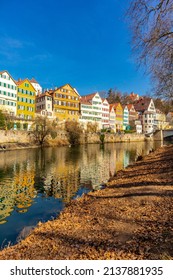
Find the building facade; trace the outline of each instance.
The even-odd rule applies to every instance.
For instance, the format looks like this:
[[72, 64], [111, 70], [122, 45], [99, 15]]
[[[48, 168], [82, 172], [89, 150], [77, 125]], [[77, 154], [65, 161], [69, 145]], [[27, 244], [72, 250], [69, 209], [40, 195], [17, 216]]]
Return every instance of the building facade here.
[[129, 113], [127, 105], [124, 105], [123, 108], [123, 130], [124, 130], [128, 129], [129, 123]]
[[127, 106], [129, 114], [129, 122], [134, 121], [138, 119], [138, 114], [135, 109], [133, 104], [127, 104]]
[[45, 92], [36, 96], [36, 113], [41, 115], [42, 116], [47, 116], [49, 118], [53, 118], [53, 103], [52, 96], [47, 92]]
[[101, 129], [102, 127], [102, 100], [98, 92], [95, 93], [87, 95], [81, 97], [80, 104], [80, 116], [79, 120], [82, 125], [83, 123], [84, 128], [86, 128], [88, 122], [89, 123], [96, 124], [98, 125], [98, 129]]
[[16, 82], [17, 86], [17, 117], [19, 117], [21, 119], [30, 120], [34, 119], [35, 113], [35, 101], [36, 91], [28, 79], [23, 79], [25, 80], [19, 80]]
[[143, 133], [146, 134], [150, 134], [154, 132], [154, 122], [156, 115], [156, 111], [154, 103], [152, 99], [153, 98], [142, 98], [135, 103], [134, 102], [134, 107], [136, 111], [137, 111], [139, 116], [139, 120], [141, 121], [142, 125]]
[[112, 129], [115, 133], [116, 131], [116, 127], [115, 122], [116, 116], [114, 106], [113, 104], [110, 104], [110, 108], [109, 106], [110, 110], [110, 120], [109, 120], [111, 131]]
[[33, 77], [30, 81], [34, 88], [35, 88], [36, 92], [36, 96], [42, 93], [42, 88], [38, 82], [37, 82]]
[[109, 128], [110, 126], [110, 121], [109, 123], [110, 117], [109, 108], [109, 104], [107, 100], [108, 99], [102, 98], [102, 126], [103, 130], [105, 128]]
[[59, 121], [74, 120], [78, 121], [79, 119], [79, 106], [80, 96], [76, 89], [71, 86], [70, 84], [66, 84], [66, 85], [59, 87], [52, 91], [49, 91], [49, 94], [52, 96], [53, 100], [53, 111], [54, 115]]
[[16, 83], [10, 74], [6, 70], [0, 72], [0, 109], [5, 112], [10, 114], [10, 115], [14, 116], [16, 115], [17, 101], [17, 87]]
[[167, 113], [169, 114], [166, 115], [166, 121], [168, 122], [168, 126], [169, 128], [173, 128], [173, 112], [171, 111]]
[[123, 108], [121, 104], [119, 103], [114, 103], [116, 104], [112, 104], [114, 105], [115, 115], [116, 115], [115, 119], [116, 131], [119, 132], [123, 130]]
[[167, 121], [166, 120], [166, 115], [158, 109], [156, 109], [156, 112], [154, 122], [155, 130], [160, 129], [158, 130], [163, 129], [164, 129], [168, 127], [169, 125]]

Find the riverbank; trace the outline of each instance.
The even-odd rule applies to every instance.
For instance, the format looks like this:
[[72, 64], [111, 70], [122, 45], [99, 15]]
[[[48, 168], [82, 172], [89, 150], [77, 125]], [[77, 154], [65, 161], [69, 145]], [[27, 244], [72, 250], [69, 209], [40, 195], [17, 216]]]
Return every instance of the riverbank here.
[[[37, 144], [33, 138], [32, 134], [29, 134], [28, 131], [6, 131], [0, 130], [0, 152], [8, 150], [14, 150], [39, 147], [41, 146]], [[107, 143], [114, 143], [135, 142], [152, 141], [152, 139], [147, 138], [142, 134], [118, 134], [106, 133], [105, 136], [104, 142]], [[69, 142], [67, 133], [64, 131], [59, 131], [54, 139], [50, 135], [46, 137], [45, 142], [43, 145], [44, 147], [61, 146], [69, 146]], [[79, 143], [82, 144], [96, 144], [101, 143], [100, 138], [100, 134], [98, 133], [84, 133], [82, 134], [81, 134]]]
[[172, 217], [173, 211], [172, 207], [173, 187], [173, 146], [163, 147], [145, 157], [144, 159], [130, 166], [126, 169], [118, 172], [116, 176], [109, 181], [105, 189], [89, 193], [78, 199], [71, 202], [64, 210], [57, 219], [44, 223], [39, 223], [37, 228], [35, 228], [27, 238], [16, 245], [5, 249], [0, 252], [0, 259], [106, 259], [173, 259], [173, 221]]

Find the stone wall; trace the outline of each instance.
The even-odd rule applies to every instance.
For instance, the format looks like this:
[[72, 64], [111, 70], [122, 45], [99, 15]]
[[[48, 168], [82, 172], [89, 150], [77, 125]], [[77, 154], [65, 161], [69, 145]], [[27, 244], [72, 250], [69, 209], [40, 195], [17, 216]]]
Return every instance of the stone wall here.
[[0, 130], [0, 144], [11, 143], [29, 143], [27, 144], [31, 143], [31, 138], [28, 134], [28, 132], [24, 131], [14, 131], [10, 130], [4, 131], [5, 130]]
[[[21, 147], [34, 146], [35, 144], [31, 134], [30, 136], [27, 131], [6, 131], [0, 130], [0, 146], [4, 145], [7, 147], [5, 148], [17, 147], [14, 145], [18, 145], [18, 147]], [[109, 143], [122, 142], [131, 142], [142, 141], [146, 140], [144, 135], [136, 134], [119, 134], [121, 135], [108, 133], [109, 134], [105, 134], [105, 142]], [[48, 137], [46, 143], [48, 145], [54, 146], [63, 145], [67, 145], [69, 144], [67, 134], [63, 131], [59, 131], [54, 139], [51, 138], [51, 136]], [[80, 143], [82, 144], [89, 143], [100, 143], [100, 134], [96, 133], [91, 133], [85, 134], [85, 133], [81, 135]]]
[[163, 141], [163, 131], [161, 130], [159, 130], [155, 132], [153, 136], [154, 140], [157, 141]]
[[[105, 133], [105, 138], [104, 142], [108, 143], [125, 142], [130, 142], [145, 141], [145, 136], [141, 134], [115, 134], [107, 133], [106, 135]], [[96, 133], [87, 133], [89, 134], [84, 134], [81, 138], [81, 143], [100, 143], [100, 134]]]

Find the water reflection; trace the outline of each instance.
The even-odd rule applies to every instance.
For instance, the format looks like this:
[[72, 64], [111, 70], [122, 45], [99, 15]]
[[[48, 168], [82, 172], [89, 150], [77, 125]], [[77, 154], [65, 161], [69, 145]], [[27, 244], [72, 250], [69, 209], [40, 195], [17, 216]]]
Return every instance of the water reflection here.
[[127, 143], [105, 144], [104, 146], [97, 144], [84, 145], [79, 147], [69, 148], [69, 147], [38, 149], [4, 152], [0, 154], [0, 243], [1, 245], [5, 238], [14, 242], [18, 234], [25, 227], [31, 227], [41, 220], [47, 221], [52, 216], [56, 216], [63, 207], [67, 203], [76, 196], [80, 195], [84, 192], [87, 192], [103, 182], [105, 182], [119, 170], [124, 168], [133, 162], [138, 155], [146, 155], [151, 149], [155, 149], [160, 146], [159, 142], [155, 143], [151, 142], [141, 143]]

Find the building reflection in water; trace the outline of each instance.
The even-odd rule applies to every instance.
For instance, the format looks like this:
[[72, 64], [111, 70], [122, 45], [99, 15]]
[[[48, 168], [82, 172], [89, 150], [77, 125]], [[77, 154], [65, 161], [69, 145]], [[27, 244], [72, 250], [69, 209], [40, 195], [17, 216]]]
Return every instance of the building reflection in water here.
[[125, 168], [134, 161], [137, 155], [142, 155], [147, 154], [155, 145], [153, 142], [141, 143], [118, 143], [101, 145], [97, 144], [84, 145], [79, 147], [72, 148], [66, 147], [38, 149], [15, 151], [8, 151], [1, 153], [0, 162], [0, 224], [5, 223], [14, 211], [20, 214], [25, 213], [29, 210], [32, 211], [31, 207], [37, 198], [38, 209], [39, 207], [39, 201], [45, 199], [45, 203], [49, 203], [47, 198], [51, 198], [58, 199], [64, 203], [68, 203], [72, 199], [78, 194], [90, 190], [96, 186], [106, 182], [119, 170]]

